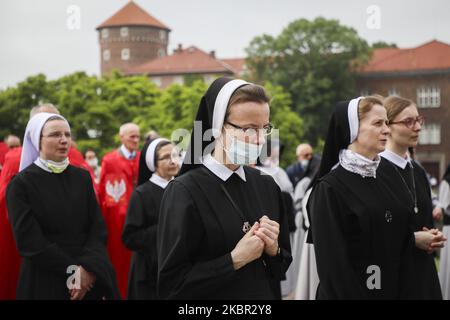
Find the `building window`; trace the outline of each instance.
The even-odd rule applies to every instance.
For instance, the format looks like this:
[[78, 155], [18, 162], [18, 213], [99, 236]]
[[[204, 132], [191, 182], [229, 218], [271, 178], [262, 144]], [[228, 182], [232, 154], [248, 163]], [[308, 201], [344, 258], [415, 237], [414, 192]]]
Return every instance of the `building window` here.
[[130, 58], [130, 50], [127, 48], [123, 49], [122, 48], [121, 55], [121, 59], [124, 60], [129, 60]]
[[101, 34], [102, 39], [105, 39], [109, 37], [109, 30], [107, 29], [102, 29]]
[[161, 87], [162, 82], [161, 77], [151, 77], [151, 81], [156, 85], [159, 87]]
[[430, 86], [426, 87], [421, 87], [417, 89], [417, 100], [418, 106], [422, 108], [435, 107], [440, 107], [440, 88], [436, 86]]
[[128, 27], [121, 27], [120, 29], [120, 33], [121, 37], [128, 37], [129, 33], [129, 31]]
[[164, 30], [160, 30], [159, 32], [160, 40], [165, 40], [166, 38], [166, 32]]
[[441, 128], [440, 124], [432, 123], [428, 123], [423, 126], [419, 136], [419, 143], [423, 145], [430, 144], [440, 144], [441, 142]]
[[163, 49], [159, 49], [158, 52], [158, 56], [160, 57], [164, 57], [165, 55], [165, 50]]
[[361, 96], [366, 97], [364, 96], [369, 96], [369, 89], [367, 88], [363, 88], [362, 90], [361, 88], [360, 95]]
[[398, 90], [394, 87], [391, 87], [388, 91], [388, 95], [391, 96], [399, 96], [400, 94]]
[[103, 60], [105, 61], [109, 61], [111, 56], [110, 50], [104, 50], [103, 53]]
[[175, 76], [173, 79], [172, 83], [173, 83], [177, 84], [182, 85], [184, 84], [184, 80], [182, 76]]

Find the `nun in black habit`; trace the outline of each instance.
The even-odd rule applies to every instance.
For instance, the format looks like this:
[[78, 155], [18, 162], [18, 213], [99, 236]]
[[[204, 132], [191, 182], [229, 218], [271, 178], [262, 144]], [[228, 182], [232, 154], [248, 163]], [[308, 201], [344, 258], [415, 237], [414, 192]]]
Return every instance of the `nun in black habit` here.
[[411, 252], [414, 241], [408, 205], [396, 198], [396, 192], [388, 187], [376, 172], [380, 159], [378, 153], [384, 150], [389, 131], [386, 112], [378, 98], [366, 97], [338, 103], [331, 119], [320, 168], [308, 204], [308, 212], [311, 217], [311, 231], [315, 252], [320, 283], [317, 292], [316, 299], [396, 299], [407, 298], [410, 281]]
[[141, 153], [138, 181], [142, 182], [134, 191], [130, 200], [125, 224], [122, 236], [123, 243], [129, 249], [133, 251], [129, 276], [127, 300], [152, 300], [157, 299], [156, 289], [157, 275], [157, 257], [156, 236], [159, 212], [161, 201], [165, 188], [177, 173], [179, 168], [178, 164], [179, 158], [176, 147], [168, 140], [163, 138], [158, 138], [145, 144]]
[[31, 118], [26, 129], [20, 165], [20, 172], [9, 184], [6, 197], [10, 221], [19, 253], [23, 257], [17, 289], [17, 299], [70, 299], [74, 300], [85, 299], [120, 299], [115, 274], [106, 251], [106, 228], [96, 198], [88, 171], [70, 165], [67, 157], [70, 145], [70, 126], [62, 116], [48, 113], [40, 113]]
[[268, 97], [262, 87], [239, 80], [220, 78], [213, 82], [201, 100], [187, 153], [179, 176], [173, 180], [166, 190], [162, 200], [158, 230], [158, 297], [165, 299], [280, 299], [280, 284], [291, 261], [288, 227], [283, 212], [283, 199], [279, 188], [272, 178], [244, 164], [255, 163], [267, 136], [270, 132]]

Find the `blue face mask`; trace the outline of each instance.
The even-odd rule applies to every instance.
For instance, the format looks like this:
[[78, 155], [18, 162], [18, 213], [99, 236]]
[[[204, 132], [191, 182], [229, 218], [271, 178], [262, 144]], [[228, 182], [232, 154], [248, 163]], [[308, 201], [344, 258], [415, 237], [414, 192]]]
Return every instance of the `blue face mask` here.
[[245, 142], [240, 140], [235, 137], [232, 137], [231, 143], [229, 149], [224, 148], [228, 158], [233, 164], [239, 165], [243, 165], [254, 164], [257, 160], [261, 153], [263, 145], [259, 145]]

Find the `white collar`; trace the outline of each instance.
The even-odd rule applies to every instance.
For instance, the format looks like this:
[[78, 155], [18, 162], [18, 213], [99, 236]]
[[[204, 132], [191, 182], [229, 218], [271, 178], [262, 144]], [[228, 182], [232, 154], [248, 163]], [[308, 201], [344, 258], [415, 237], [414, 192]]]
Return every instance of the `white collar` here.
[[349, 149], [342, 149], [339, 154], [339, 162], [342, 167], [348, 171], [361, 175], [363, 177], [369, 177], [376, 178], [376, 171], [380, 162], [380, 157], [381, 156], [377, 155], [375, 160], [371, 160]]
[[46, 167], [42, 161], [41, 162], [39, 156], [34, 162], [35, 166], [36, 165], [45, 171], [52, 173], [50, 172], [52, 172], [47, 166]]
[[395, 153], [390, 150], [386, 149], [381, 154], [380, 152], [380, 156], [388, 160], [399, 167], [403, 169], [405, 169], [406, 165], [411, 162], [411, 159], [408, 154], [406, 159]]
[[164, 189], [166, 188], [169, 183], [173, 178], [173, 176], [171, 180], [167, 180], [161, 177], [156, 173], [153, 173], [150, 179], [148, 180], [155, 184], [159, 186]]
[[223, 181], [227, 181], [231, 176], [234, 172], [235, 173], [244, 181], [246, 181], [245, 172], [243, 168], [243, 166], [239, 166], [239, 168], [235, 171], [232, 170], [228, 168], [223, 164], [219, 162], [214, 158], [213, 158], [211, 154], [207, 154], [203, 159], [203, 165]]
[[131, 152], [122, 144], [120, 147], [121, 152], [122, 152], [126, 159], [133, 159], [136, 155], [136, 151]]

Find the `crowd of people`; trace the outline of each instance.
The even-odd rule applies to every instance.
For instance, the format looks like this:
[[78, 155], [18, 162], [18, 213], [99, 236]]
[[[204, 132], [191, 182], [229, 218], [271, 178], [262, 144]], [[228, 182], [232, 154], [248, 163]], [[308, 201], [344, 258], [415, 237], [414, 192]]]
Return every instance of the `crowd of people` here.
[[[94, 149], [83, 150], [84, 156], [77, 150], [69, 122], [52, 103], [32, 107], [23, 139], [9, 134], [0, 145], [0, 299], [141, 300], [172, 299], [248, 299], [266, 300], [283, 299], [450, 299], [450, 252], [445, 244], [450, 232], [450, 165], [446, 171], [439, 186], [438, 199], [434, 201], [427, 173], [413, 155], [424, 121], [414, 101], [398, 97], [366, 96], [337, 103], [331, 117], [324, 147], [319, 154], [309, 143], [300, 143], [296, 150], [297, 161], [284, 170], [279, 163], [285, 149], [281, 139], [272, 138], [273, 127], [270, 121], [270, 98], [263, 87], [243, 80], [224, 77], [214, 80], [200, 101], [188, 148], [184, 151], [174, 142], [151, 131], [142, 140], [139, 125], [125, 122], [118, 130], [121, 145], [103, 156], [100, 162]], [[434, 261], [438, 254], [440, 259], [439, 272]]]

